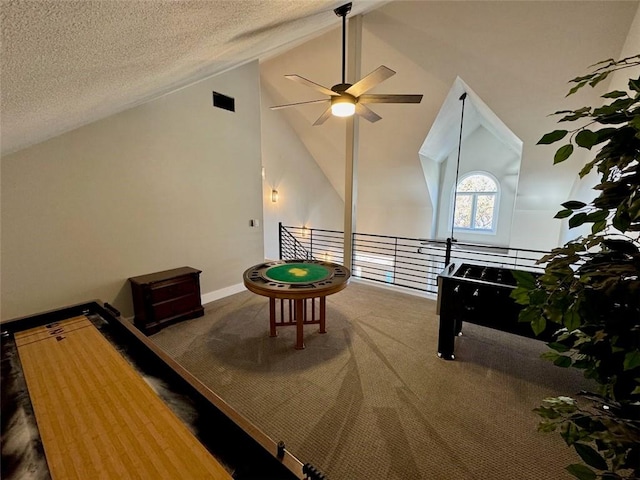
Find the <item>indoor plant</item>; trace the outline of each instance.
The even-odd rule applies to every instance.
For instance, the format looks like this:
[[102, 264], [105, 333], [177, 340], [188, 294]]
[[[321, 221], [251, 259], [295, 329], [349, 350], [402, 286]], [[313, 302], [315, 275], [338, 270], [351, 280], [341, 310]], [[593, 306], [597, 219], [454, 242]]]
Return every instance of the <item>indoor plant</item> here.
[[[590, 232], [557, 248], [540, 260], [545, 272], [539, 276], [521, 272], [517, 273], [518, 286], [511, 296], [523, 306], [519, 321], [530, 322], [537, 335], [546, 329], [555, 329], [550, 348], [543, 356], [561, 367], [579, 368], [598, 385], [598, 391], [591, 394], [582, 393], [577, 399], [566, 396], [545, 399], [535, 411], [542, 419], [538, 429], [545, 432], [558, 431], [566, 443], [574, 448], [584, 463], [571, 464], [566, 469], [578, 479], [640, 479], [640, 240], [640, 78], [630, 78], [627, 91], [615, 90], [602, 95], [604, 105], [556, 112], [561, 123], [573, 126], [552, 131], [542, 137], [538, 144], [563, 143], [554, 155], [554, 164], [565, 161], [578, 147], [594, 152], [594, 156], [579, 173], [581, 179], [594, 169], [600, 177], [596, 187], [597, 197], [589, 204], [579, 201], [566, 201], [555, 217], [568, 219], [569, 227], [590, 226]], [[591, 73], [571, 80], [570, 95], [587, 86], [595, 87], [615, 71], [640, 66], [640, 55], [616, 61], [611, 59], [594, 65]]]

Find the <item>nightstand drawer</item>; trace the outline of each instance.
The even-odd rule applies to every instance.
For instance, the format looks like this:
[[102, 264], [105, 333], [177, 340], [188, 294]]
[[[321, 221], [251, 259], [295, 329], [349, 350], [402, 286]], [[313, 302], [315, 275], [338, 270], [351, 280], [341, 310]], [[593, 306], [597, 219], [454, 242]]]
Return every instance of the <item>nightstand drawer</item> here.
[[197, 286], [193, 279], [187, 276], [170, 281], [154, 283], [150, 290], [151, 299], [150, 299], [151, 303], [158, 303], [175, 298], [200, 292], [196, 288]]
[[153, 306], [153, 315], [156, 322], [172, 318], [180, 315], [186, 312], [190, 312], [199, 308], [201, 308], [199, 295], [192, 294], [192, 295], [185, 296], [159, 303]]

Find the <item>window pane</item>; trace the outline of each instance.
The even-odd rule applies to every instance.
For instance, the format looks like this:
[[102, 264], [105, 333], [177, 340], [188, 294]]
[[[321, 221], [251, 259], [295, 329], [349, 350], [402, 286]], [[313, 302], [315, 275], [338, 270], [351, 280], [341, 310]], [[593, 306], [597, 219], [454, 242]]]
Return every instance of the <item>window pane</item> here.
[[464, 194], [457, 194], [456, 199], [455, 210], [454, 227], [461, 228], [471, 228], [472, 204], [472, 195]]
[[489, 177], [484, 175], [471, 175], [460, 182], [458, 186], [457, 191], [462, 192], [497, 192], [497, 186], [495, 182]]
[[493, 227], [493, 220], [495, 196], [494, 194], [476, 194], [476, 201], [475, 224], [473, 228], [491, 230]]

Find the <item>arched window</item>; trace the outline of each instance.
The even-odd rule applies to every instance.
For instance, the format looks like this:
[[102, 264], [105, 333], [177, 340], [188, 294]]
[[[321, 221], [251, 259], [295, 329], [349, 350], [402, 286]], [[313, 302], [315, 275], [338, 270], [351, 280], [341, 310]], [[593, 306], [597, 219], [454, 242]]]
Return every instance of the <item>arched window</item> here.
[[458, 183], [455, 194], [454, 221], [454, 228], [458, 230], [478, 232], [495, 232], [497, 222], [498, 194], [498, 182], [492, 175], [482, 172], [474, 172], [463, 177]]

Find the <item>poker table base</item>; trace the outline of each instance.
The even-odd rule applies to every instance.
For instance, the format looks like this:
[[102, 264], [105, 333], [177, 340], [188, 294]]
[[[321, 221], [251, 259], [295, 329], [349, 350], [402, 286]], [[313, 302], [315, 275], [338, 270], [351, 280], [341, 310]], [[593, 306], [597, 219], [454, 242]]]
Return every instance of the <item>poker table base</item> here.
[[304, 325], [319, 324], [319, 333], [326, 333], [326, 296], [340, 291], [346, 287], [351, 273], [346, 267], [335, 263], [313, 260], [280, 260], [256, 265], [246, 270], [243, 275], [244, 283], [248, 290], [260, 295], [269, 297], [270, 337], [277, 337], [277, 326], [296, 326], [296, 341], [295, 348], [299, 350], [304, 349]]
[[[277, 337], [277, 326], [296, 326], [296, 349], [304, 349], [304, 325], [319, 324], [319, 333], [323, 334], [326, 333], [326, 297], [321, 297], [306, 299], [277, 299], [273, 297], [269, 297], [270, 317], [270, 337]], [[316, 308], [316, 302], [319, 306], [319, 309]]]

